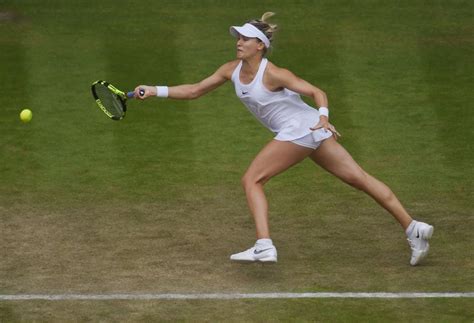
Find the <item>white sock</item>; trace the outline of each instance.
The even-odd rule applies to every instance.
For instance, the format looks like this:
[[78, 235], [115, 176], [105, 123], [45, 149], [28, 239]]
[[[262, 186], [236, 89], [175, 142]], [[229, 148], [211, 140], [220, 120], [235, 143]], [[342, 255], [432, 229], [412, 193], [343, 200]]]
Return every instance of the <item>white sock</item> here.
[[273, 244], [271, 239], [259, 239], [257, 240], [255, 245], [261, 247], [270, 246], [274, 245]]
[[418, 221], [413, 220], [410, 224], [406, 230], [406, 235], [409, 236], [411, 235], [417, 222]]

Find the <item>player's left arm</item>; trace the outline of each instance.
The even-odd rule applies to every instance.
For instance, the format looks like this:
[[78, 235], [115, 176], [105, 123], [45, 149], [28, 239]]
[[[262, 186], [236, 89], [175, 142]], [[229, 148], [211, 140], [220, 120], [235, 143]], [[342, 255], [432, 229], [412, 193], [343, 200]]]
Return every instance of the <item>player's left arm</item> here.
[[[323, 107], [328, 108], [328, 100], [324, 91], [313, 85], [289, 71], [289, 70], [272, 65], [267, 71], [268, 75], [267, 82], [268, 80], [268, 86], [272, 89], [286, 88], [299, 94], [313, 98], [315, 103], [318, 108]], [[328, 116], [320, 115], [319, 123], [310, 129], [314, 130], [322, 128], [332, 131], [333, 126], [329, 122]]]
[[270, 76], [269, 80], [274, 88], [286, 88], [293, 91], [305, 96], [312, 97], [315, 102], [317, 107], [328, 107], [328, 100], [325, 92], [294, 74], [290, 71], [286, 69], [274, 66], [268, 70]]

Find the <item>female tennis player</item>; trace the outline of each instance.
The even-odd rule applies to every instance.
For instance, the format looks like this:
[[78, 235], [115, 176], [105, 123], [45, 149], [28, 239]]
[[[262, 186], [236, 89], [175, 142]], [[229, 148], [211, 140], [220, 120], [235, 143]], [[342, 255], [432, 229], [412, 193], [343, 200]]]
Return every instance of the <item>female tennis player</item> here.
[[[140, 85], [135, 88], [135, 96], [140, 99], [158, 96], [176, 99], [195, 99], [215, 89], [229, 80], [233, 82], [236, 95], [249, 110], [259, 121], [276, 135], [257, 155], [242, 178], [242, 183], [250, 210], [255, 221], [257, 241], [254, 246], [242, 252], [231, 255], [230, 260], [245, 262], [277, 262], [277, 251], [270, 238], [267, 201], [263, 188], [270, 179], [305, 159], [309, 158], [324, 169], [348, 184], [366, 193], [393, 215], [405, 231], [412, 251], [410, 265], [416, 265], [428, 254], [429, 242], [433, 232], [433, 226], [412, 219], [389, 187], [367, 173], [355, 162], [351, 156], [336, 140], [339, 134], [329, 122], [328, 99], [323, 91], [295, 75], [287, 69], [281, 68], [267, 60], [266, 54], [270, 47], [277, 26], [268, 22], [273, 13], [267, 12], [259, 19], [249, 21], [242, 26], [232, 26], [229, 33], [236, 38], [236, 59], [223, 65], [211, 75], [198, 83], [173, 86], [152, 86]], [[300, 95], [311, 97], [319, 109], [314, 108], [304, 103]], [[139, 95], [140, 88], [145, 90], [144, 96]]]

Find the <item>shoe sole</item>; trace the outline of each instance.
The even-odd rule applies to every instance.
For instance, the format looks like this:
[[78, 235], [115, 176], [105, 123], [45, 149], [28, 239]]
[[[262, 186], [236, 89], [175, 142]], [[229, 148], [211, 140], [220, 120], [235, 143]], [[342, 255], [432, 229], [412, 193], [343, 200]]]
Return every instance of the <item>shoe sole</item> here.
[[278, 260], [274, 257], [268, 257], [266, 258], [262, 258], [257, 260], [258, 262], [269, 263], [276, 263], [277, 261]]
[[416, 260], [415, 264], [410, 262], [410, 265], [415, 266], [419, 264], [428, 254], [430, 247], [428, 243], [427, 244], [426, 249], [420, 253], [420, 254]]
[[257, 262], [266, 263], [276, 263], [277, 261], [277, 259], [273, 257], [268, 257], [264, 258], [252, 260], [238, 259], [230, 259], [231, 261], [241, 263], [259, 263]]

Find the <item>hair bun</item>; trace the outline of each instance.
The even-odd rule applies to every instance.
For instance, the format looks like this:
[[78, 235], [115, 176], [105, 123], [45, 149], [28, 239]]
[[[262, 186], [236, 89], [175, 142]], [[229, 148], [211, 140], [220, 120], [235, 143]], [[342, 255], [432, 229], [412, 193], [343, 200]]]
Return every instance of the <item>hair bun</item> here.
[[267, 22], [267, 20], [271, 17], [275, 15], [275, 13], [273, 12], [265, 12], [262, 16], [260, 20], [263, 22]]

